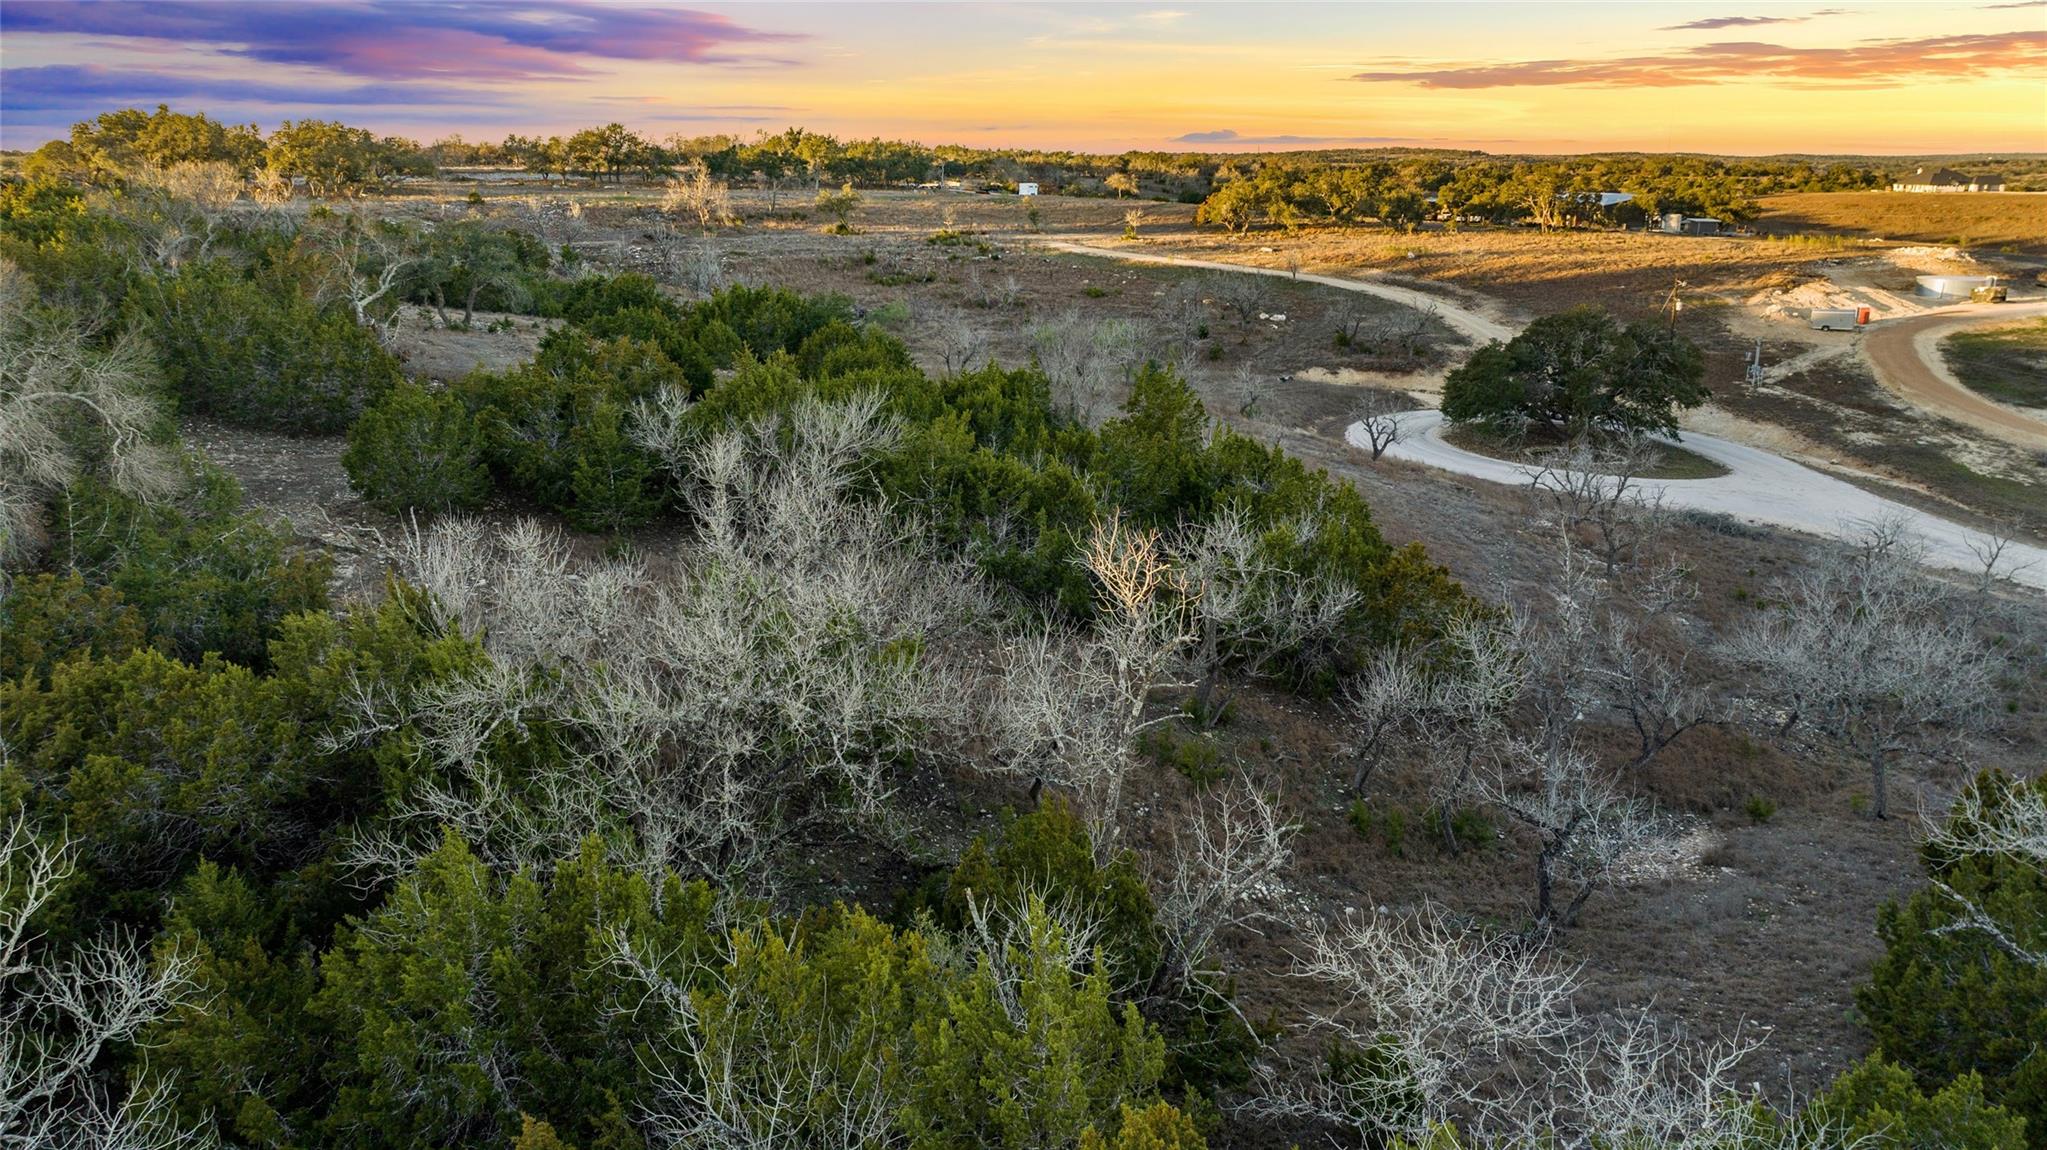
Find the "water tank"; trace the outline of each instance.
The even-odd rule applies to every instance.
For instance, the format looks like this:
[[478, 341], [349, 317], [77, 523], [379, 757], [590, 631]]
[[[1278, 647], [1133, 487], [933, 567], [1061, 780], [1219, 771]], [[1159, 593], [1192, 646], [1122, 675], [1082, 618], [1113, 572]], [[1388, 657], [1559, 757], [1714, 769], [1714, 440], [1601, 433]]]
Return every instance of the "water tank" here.
[[1923, 275], [1917, 277], [1916, 295], [1926, 298], [1967, 300], [1976, 288], [1993, 286], [1996, 277], [1985, 275]]

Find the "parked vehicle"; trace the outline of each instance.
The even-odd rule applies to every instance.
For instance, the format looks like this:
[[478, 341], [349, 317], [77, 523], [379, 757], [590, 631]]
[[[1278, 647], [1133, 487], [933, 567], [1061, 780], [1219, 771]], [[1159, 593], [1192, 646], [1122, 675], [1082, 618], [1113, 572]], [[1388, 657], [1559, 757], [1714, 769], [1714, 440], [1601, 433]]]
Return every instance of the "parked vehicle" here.
[[1813, 309], [1810, 315], [1810, 325], [1814, 330], [1833, 331], [1853, 331], [1857, 329], [1862, 318], [1857, 309]]

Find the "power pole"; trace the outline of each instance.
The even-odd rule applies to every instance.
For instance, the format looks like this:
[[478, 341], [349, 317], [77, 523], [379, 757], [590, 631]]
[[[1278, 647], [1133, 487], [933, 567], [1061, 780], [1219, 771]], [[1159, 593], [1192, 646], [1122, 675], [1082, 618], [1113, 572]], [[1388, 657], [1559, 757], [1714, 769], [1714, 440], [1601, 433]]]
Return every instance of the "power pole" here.
[[1669, 330], [1674, 331], [1678, 316], [1682, 309], [1681, 289], [1689, 285], [1683, 279], [1676, 278], [1665, 300], [1663, 306]]

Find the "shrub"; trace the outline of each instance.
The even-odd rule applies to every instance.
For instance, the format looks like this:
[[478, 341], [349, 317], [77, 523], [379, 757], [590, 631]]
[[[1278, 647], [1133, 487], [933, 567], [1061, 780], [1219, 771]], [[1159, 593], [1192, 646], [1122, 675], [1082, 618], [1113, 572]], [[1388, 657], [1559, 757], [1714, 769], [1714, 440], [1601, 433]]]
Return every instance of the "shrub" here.
[[353, 487], [373, 505], [395, 516], [413, 508], [430, 512], [472, 508], [489, 492], [489, 477], [472, 417], [458, 398], [408, 382], [401, 385], [363, 415], [350, 430], [342, 461]]
[[342, 431], [403, 378], [396, 360], [340, 305], [317, 306], [300, 297], [294, 285], [258, 282], [217, 261], [189, 264], [156, 287], [145, 306], [150, 330], [172, 390], [188, 408], [242, 424], [300, 433]]
[[150, 643], [161, 651], [194, 661], [209, 653], [258, 669], [268, 665], [267, 645], [280, 621], [296, 612], [326, 609], [332, 562], [326, 554], [306, 555], [291, 549], [284, 537], [252, 515], [240, 512], [240, 489], [222, 473], [204, 470], [191, 494], [179, 503], [145, 504], [94, 480], [76, 483], [58, 503], [49, 564], [55, 569], [76, 574], [87, 586], [112, 588], [141, 619]]
[[1079, 1144], [1080, 1150], [1206, 1150], [1207, 1144], [1192, 1119], [1167, 1103], [1160, 1101], [1141, 1109], [1123, 1105], [1114, 1137], [1105, 1138], [1092, 1127], [1083, 1133]]
[[60, 575], [46, 573], [15, 580], [0, 601], [0, 682], [29, 676], [42, 681], [59, 660], [125, 657], [146, 643], [146, 629], [140, 612], [124, 602], [112, 586], [89, 584], [76, 570]]
[[1052, 796], [1037, 810], [1013, 819], [996, 837], [978, 836], [943, 883], [934, 907], [939, 922], [953, 929], [967, 923], [969, 894], [984, 906], [1014, 905], [1033, 892], [1055, 905], [1066, 903], [1103, 923], [1103, 947], [1120, 978], [1141, 983], [1149, 979], [1162, 956], [1151, 897], [1136, 867], [1135, 857], [1126, 851], [1104, 865], [1097, 865], [1085, 826], [1065, 801]]
[[1801, 1118], [1816, 1128], [1824, 1124], [1837, 1144], [1874, 1146], [1886, 1150], [2025, 1150], [2027, 1120], [2005, 1108], [1987, 1103], [1981, 1076], [1967, 1072], [1929, 1094], [1922, 1091], [1909, 1071], [1884, 1059], [1881, 1053], [1871, 1056], [1836, 1079]]
[[[1877, 930], [1887, 950], [1855, 998], [1879, 1047], [1912, 1072], [1922, 1088], [1931, 1091], [1966, 1073], [1981, 1073], [1985, 1097], [2021, 1115], [2033, 1129], [2047, 1129], [2047, 1066], [2038, 1055], [2038, 1035], [2047, 1032], [2047, 969], [2011, 956], [1981, 930], [1955, 929], [1963, 911], [1946, 893], [1930, 888], [1881, 910]], [[2047, 874], [2015, 855], [1976, 853], [1954, 858], [1928, 846], [1921, 859], [1928, 874], [2014, 930], [2013, 943], [2036, 952], [2047, 951]], [[2015, 786], [2047, 787], [2047, 779], [2020, 783], [1990, 771], [1971, 783], [1992, 811]]]

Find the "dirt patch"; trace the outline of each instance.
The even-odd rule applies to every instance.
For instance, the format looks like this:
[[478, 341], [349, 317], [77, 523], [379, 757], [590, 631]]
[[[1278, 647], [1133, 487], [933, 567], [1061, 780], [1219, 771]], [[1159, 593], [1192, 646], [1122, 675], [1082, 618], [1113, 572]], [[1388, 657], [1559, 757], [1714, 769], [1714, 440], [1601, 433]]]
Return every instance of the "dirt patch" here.
[[[392, 348], [408, 374], [416, 379], [446, 383], [457, 380], [475, 371], [502, 372], [535, 358], [541, 339], [558, 321], [496, 313], [475, 313], [467, 329], [444, 325], [430, 308], [405, 307], [393, 332]], [[451, 316], [459, 323], [459, 312]]]

